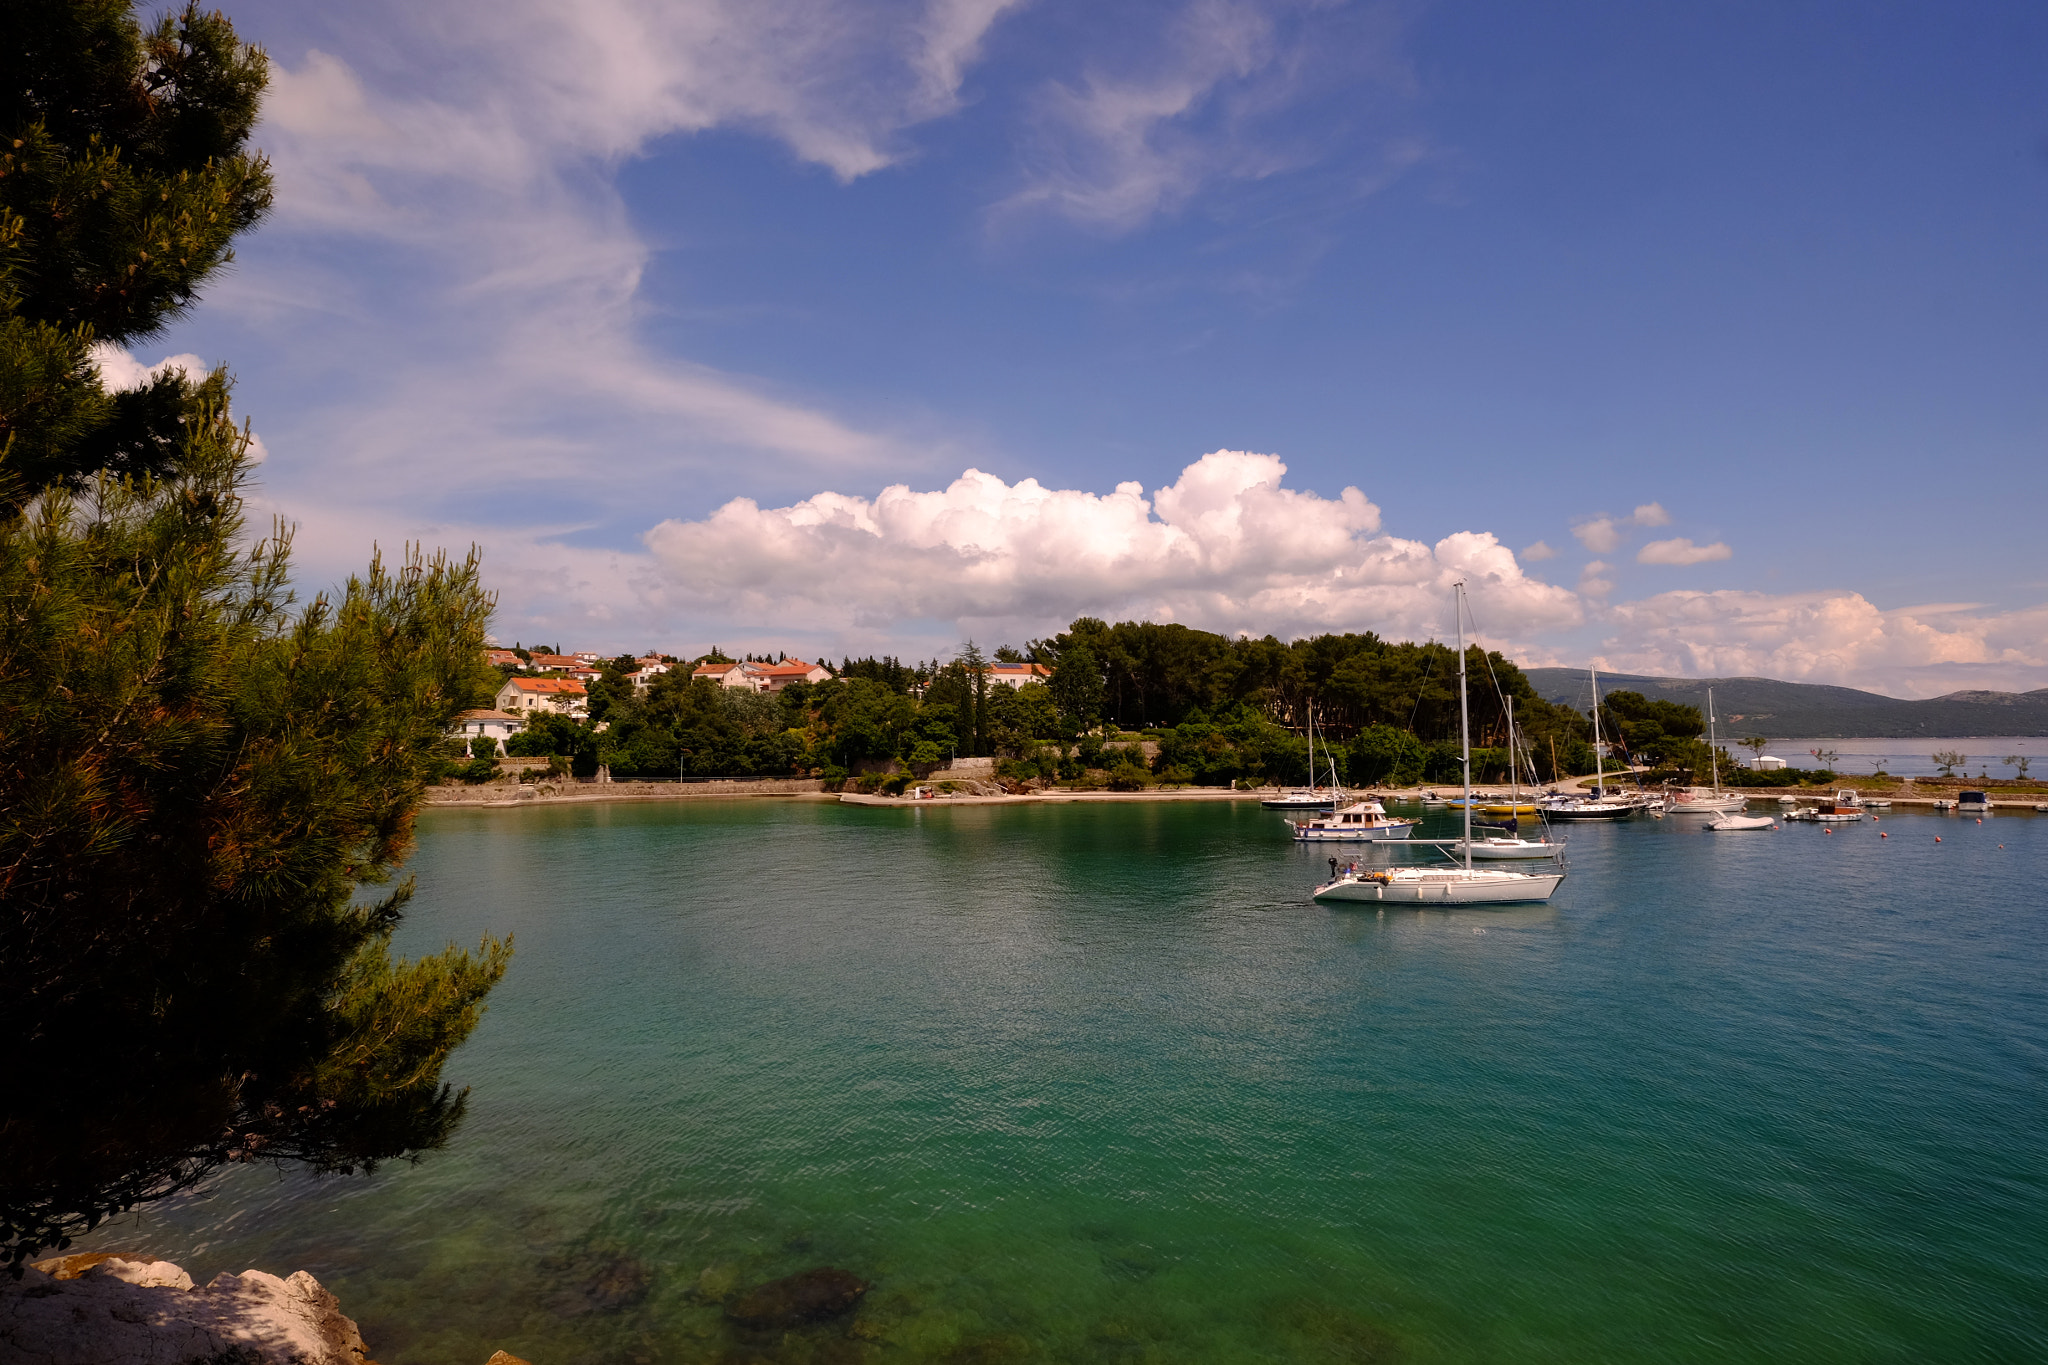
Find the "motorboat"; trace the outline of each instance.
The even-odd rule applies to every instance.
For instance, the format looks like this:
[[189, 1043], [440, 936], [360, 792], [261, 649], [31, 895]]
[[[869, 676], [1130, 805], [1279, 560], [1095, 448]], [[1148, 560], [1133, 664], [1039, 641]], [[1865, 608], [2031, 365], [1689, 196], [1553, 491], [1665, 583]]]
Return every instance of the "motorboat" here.
[[1938, 813], [1954, 812], [1959, 804], [1953, 799], [1935, 799], [1932, 803], [1932, 809]]
[[1782, 806], [1798, 806], [1799, 800], [1797, 797], [1789, 795], [1782, 795], [1777, 798], [1777, 803]]
[[1327, 815], [1292, 822], [1294, 839], [1299, 842], [1384, 842], [1407, 839], [1418, 822], [1389, 816], [1381, 802], [1371, 797], [1350, 802]]
[[1889, 799], [1865, 799], [1863, 804], [1866, 809], [1873, 810], [1890, 810], [1894, 803]]
[[1564, 879], [1564, 870], [1531, 872], [1473, 867], [1471, 752], [1464, 635], [1464, 582], [1455, 584], [1458, 644], [1463, 803], [1462, 865], [1397, 867], [1360, 870], [1354, 864], [1312, 892], [1315, 901], [1328, 903], [1511, 904], [1547, 901]]
[[1732, 813], [1722, 813], [1717, 815], [1705, 825], [1706, 829], [1719, 832], [1733, 832], [1776, 828], [1776, 821], [1771, 816], [1749, 816]]
[[1860, 821], [1863, 815], [1863, 807], [1858, 793], [1851, 789], [1839, 789], [1832, 799], [1819, 802], [1814, 806], [1795, 810], [1785, 816], [1786, 820], [1816, 823], [1844, 823]]
[[1985, 792], [1965, 790], [1958, 793], [1956, 809], [1959, 814], [1988, 814], [1993, 810], [1994, 804]]
[[1426, 807], [1441, 807], [1447, 805], [1446, 799], [1431, 790], [1423, 790], [1418, 797], [1420, 803]]

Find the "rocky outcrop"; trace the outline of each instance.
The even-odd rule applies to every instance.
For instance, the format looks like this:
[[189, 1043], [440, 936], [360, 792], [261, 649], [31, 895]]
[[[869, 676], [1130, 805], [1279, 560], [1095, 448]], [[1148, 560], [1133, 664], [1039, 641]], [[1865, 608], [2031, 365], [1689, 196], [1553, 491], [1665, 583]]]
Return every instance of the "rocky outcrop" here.
[[0, 1360], [23, 1365], [365, 1365], [367, 1352], [355, 1323], [340, 1312], [338, 1301], [303, 1270], [283, 1279], [257, 1270], [220, 1275], [201, 1289], [177, 1265], [143, 1256], [90, 1254], [45, 1261], [25, 1270], [19, 1281], [0, 1275]]
[[870, 1287], [849, 1272], [831, 1267], [820, 1267], [751, 1288], [726, 1304], [725, 1315], [740, 1327], [755, 1329], [779, 1328], [827, 1319], [851, 1310]]

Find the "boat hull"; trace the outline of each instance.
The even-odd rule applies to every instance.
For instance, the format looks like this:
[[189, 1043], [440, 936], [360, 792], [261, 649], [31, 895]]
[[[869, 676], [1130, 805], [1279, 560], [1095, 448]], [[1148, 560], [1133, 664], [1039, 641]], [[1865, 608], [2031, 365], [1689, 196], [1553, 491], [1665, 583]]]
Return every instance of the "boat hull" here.
[[1775, 823], [1771, 817], [1723, 816], [1712, 821], [1705, 827], [1710, 830], [1720, 832], [1733, 832], [1772, 829]]
[[1630, 806], [1568, 807], [1550, 807], [1541, 812], [1550, 821], [1569, 820], [1618, 820], [1631, 818], [1646, 808]]
[[1312, 896], [1319, 904], [1515, 904], [1547, 901], [1564, 878], [1564, 873], [1528, 874], [1481, 872], [1468, 877], [1460, 868], [1397, 878], [1385, 882], [1367, 878], [1343, 878], [1318, 888]]
[[1296, 826], [1293, 836], [1297, 842], [1323, 842], [1364, 843], [1406, 841], [1414, 828], [1413, 822], [1397, 822], [1382, 827], [1365, 826], [1320, 828]]

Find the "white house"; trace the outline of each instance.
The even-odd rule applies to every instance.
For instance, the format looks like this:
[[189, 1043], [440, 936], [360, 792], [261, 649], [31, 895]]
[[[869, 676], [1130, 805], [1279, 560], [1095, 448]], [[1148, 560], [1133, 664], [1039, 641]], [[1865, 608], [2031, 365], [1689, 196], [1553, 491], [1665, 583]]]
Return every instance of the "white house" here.
[[1033, 682], [1047, 683], [1051, 675], [1049, 670], [1035, 662], [1017, 664], [997, 663], [988, 668], [988, 678], [991, 683], [998, 683], [1016, 689]]
[[700, 664], [693, 672], [693, 678], [707, 679], [726, 687], [744, 688], [758, 692], [778, 693], [795, 681], [821, 682], [833, 677], [830, 669], [794, 658], [777, 664], [750, 662]]
[[499, 711], [521, 715], [543, 710], [578, 718], [587, 713], [587, 691], [581, 682], [565, 678], [530, 678], [514, 677], [506, 680], [496, 696], [496, 706]]
[[451, 737], [467, 739], [472, 746], [472, 751], [502, 753], [504, 740], [524, 729], [525, 722], [519, 717], [503, 710], [489, 709], [477, 709], [461, 712], [449, 729]]

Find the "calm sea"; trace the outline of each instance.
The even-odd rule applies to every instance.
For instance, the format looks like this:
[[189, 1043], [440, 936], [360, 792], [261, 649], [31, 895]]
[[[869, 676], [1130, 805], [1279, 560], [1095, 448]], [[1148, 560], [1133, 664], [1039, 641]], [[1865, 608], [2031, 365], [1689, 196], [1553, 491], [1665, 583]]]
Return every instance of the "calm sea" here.
[[[192, 1272], [308, 1268], [341, 1297], [384, 1365], [478, 1365], [499, 1347], [546, 1365], [626, 1361], [1477, 1361], [1946, 1362], [2048, 1360], [2048, 817], [1888, 815], [1875, 825], [1716, 836], [1682, 820], [1570, 829], [1570, 877], [1551, 906], [1497, 911], [1330, 911], [1306, 899], [1326, 852], [1298, 850], [1255, 805], [1169, 804], [906, 811], [762, 800], [431, 814], [424, 824], [408, 950], [516, 931], [519, 957], [450, 1075], [474, 1088], [471, 1119], [452, 1150], [366, 1178], [316, 1180], [252, 1169], [93, 1239], [174, 1258]], [[874, 1282], [858, 1318], [761, 1342], [731, 1335], [715, 1302], [727, 1291], [825, 1263]]]

